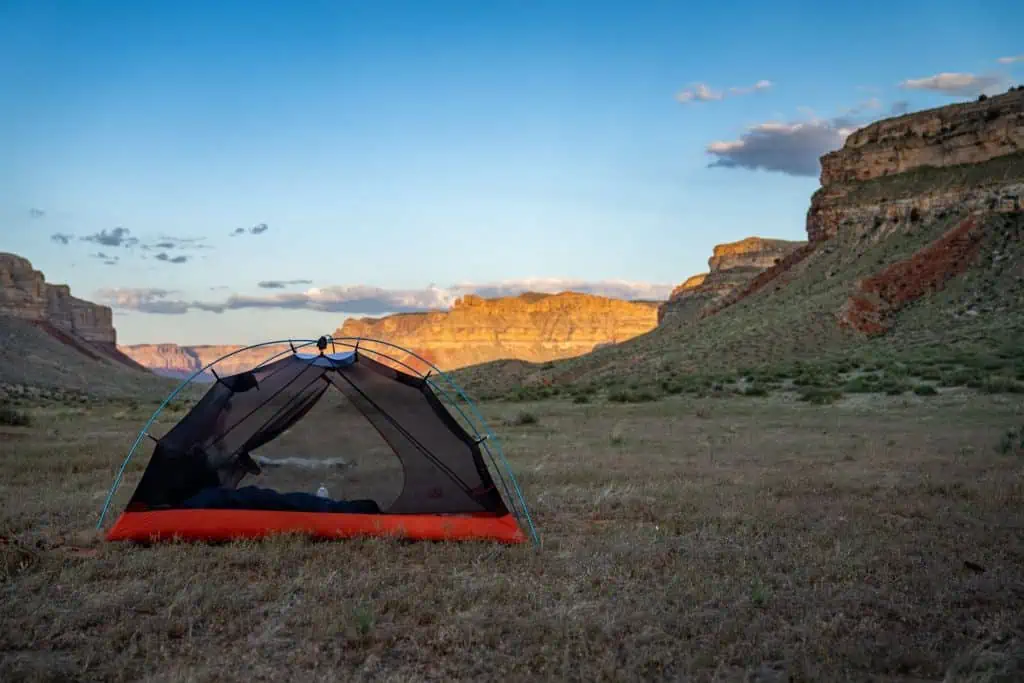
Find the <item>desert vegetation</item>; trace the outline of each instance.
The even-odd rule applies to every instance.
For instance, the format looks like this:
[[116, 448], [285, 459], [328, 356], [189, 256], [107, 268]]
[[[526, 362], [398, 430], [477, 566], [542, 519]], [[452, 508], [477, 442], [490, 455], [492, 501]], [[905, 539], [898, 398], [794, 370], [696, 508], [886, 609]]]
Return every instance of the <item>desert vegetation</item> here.
[[[82, 404], [60, 400], [23, 399], [13, 406], [29, 423], [3, 426], [0, 627], [0, 677], [4, 680], [274, 680], [282, 675], [319, 680], [464, 680], [486, 678], [589, 680], [696, 677], [702, 680], [941, 680], [1009, 680], [977, 676], [1013, 670], [1024, 579], [1022, 456], [1021, 394], [943, 390], [932, 396], [884, 392], [863, 402], [847, 387], [840, 400], [791, 400], [772, 386], [785, 380], [765, 372], [749, 378], [739, 371], [716, 386], [579, 405], [570, 393], [540, 401], [484, 404], [484, 411], [505, 445], [542, 533], [542, 547], [366, 540], [320, 543], [295, 537], [218, 545], [171, 543], [148, 547], [102, 543], [92, 528], [116, 468], [139, 428], [156, 405], [154, 396]], [[831, 397], [852, 373], [915, 384], [891, 367], [800, 366], [785, 373], [799, 396]], [[159, 434], [183, 415], [193, 397], [174, 403], [153, 429]], [[117, 502], [122, 505], [145, 465], [145, 456], [131, 465]], [[332, 447], [329, 422], [313, 426], [325, 451]], [[982, 377], [999, 369], [962, 364]]]

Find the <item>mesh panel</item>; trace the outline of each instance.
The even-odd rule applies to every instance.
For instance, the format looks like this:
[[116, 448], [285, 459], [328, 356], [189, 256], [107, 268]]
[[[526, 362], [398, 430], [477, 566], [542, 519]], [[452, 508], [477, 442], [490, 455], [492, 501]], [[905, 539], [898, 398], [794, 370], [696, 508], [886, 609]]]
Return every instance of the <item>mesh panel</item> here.
[[[482, 460], [479, 446], [451, 416], [423, 380], [398, 371], [362, 355], [353, 364], [335, 368], [291, 356], [251, 371], [218, 380], [179, 423], [160, 440], [131, 502], [148, 506], [176, 505], [207, 487], [234, 488], [247, 473], [259, 471], [248, 454], [280, 436], [316, 404], [332, 382], [380, 435], [400, 461], [404, 476], [401, 492], [386, 511], [398, 513], [425, 513], [508, 512]], [[370, 455], [366, 439], [348, 442], [361, 453], [338, 453], [345, 442], [345, 434], [324, 437], [337, 457]], [[330, 422], [330, 431], [352, 429], [336, 418]]]
[[480, 458], [478, 446], [444, 410], [421, 381], [362, 356], [356, 364], [342, 369], [331, 380], [374, 425], [402, 461], [405, 472], [405, 483], [402, 493], [387, 511], [395, 512], [451, 513], [455, 512], [504, 511], [504, 506]]
[[297, 419], [312, 405], [327, 386], [323, 379], [324, 369], [303, 362], [291, 356], [253, 371], [224, 378], [215, 383], [187, 415], [159, 440], [150, 463], [131, 501], [151, 506], [175, 505], [204, 488], [217, 485], [234, 488], [246, 474], [249, 463], [235, 456], [246, 448], [255, 448], [261, 437], [270, 439]]
[[213, 467], [220, 467], [227, 463], [262, 430], [276, 423], [280, 430], [281, 418], [293, 414], [317, 398], [324, 388], [324, 368], [304, 363], [292, 357], [279, 362], [286, 365], [282, 367], [269, 366], [263, 371], [255, 373], [259, 386], [244, 393], [236, 393], [224, 401], [211, 429], [202, 436], [201, 447], [207, 452]]

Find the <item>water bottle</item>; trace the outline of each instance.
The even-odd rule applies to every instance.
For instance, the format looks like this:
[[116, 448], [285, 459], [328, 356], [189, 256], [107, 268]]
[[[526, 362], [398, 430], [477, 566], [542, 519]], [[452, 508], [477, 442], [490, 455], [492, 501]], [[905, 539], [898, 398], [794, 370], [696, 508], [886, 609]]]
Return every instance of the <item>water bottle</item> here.
[[328, 490], [326, 488], [322, 482], [316, 494], [317, 496], [324, 499], [329, 498]]

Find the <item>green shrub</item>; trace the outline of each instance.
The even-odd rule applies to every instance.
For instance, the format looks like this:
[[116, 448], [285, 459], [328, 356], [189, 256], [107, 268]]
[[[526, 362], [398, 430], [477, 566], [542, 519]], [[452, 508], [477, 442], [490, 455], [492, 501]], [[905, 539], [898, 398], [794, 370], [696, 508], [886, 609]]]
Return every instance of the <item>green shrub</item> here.
[[662, 390], [667, 394], [674, 395], [680, 394], [684, 389], [683, 385], [678, 382], [670, 380], [663, 380], [661, 383]]
[[506, 423], [512, 426], [522, 426], [536, 424], [539, 422], [538, 417], [533, 413], [526, 411], [521, 411], [513, 418]]
[[765, 386], [756, 384], [749, 385], [742, 391], [742, 395], [747, 396], [766, 396], [769, 392]]
[[847, 393], [875, 393], [881, 391], [879, 379], [876, 375], [863, 375], [852, 379], [845, 384], [842, 390]]
[[997, 450], [1003, 454], [1024, 454], [1024, 428], [1010, 428], [1001, 437]]
[[1015, 394], [1024, 393], [1024, 383], [1008, 377], [995, 376], [997, 377], [991, 377], [980, 383], [979, 387], [983, 392], [992, 394], [1009, 393]]
[[813, 387], [804, 390], [799, 396], [798, 400], [818, 405], [824, 405], [834, 403], [843, 397], [843, 392], [833, 389], [828, 389]]
[[654, 401], [658, 398], [652, 391], [644, 389], [645, 390], [618, 390], [611, 392], [608, 396], [608, 401], [619, 403], [637, 403]]
[[7, 404], [0, 404], [0, 424], [8, 426], [28, 426], [32, 423], [29, 415], [23, 411], [17, 409]]
[[938, 393], [936, 388], [929, 384], [919, 384], [913, 387], [914, 393], [921, 396], [928, 396], [935, 395]]
[[911, 389], [911, 386], [907, 383], [903, 381], [891, 379], [886, 379], [879, 385], [879, 389], [887, 395], [892, 396], [900, 395]]

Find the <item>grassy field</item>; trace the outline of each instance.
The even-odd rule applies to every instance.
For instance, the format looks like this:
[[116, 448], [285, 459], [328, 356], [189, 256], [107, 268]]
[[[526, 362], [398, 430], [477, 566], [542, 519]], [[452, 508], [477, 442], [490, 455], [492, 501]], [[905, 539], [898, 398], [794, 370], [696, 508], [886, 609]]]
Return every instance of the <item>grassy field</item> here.
[[[153, 406], [150, 401], [8, 406], [0, 428], [0, 579], [0, 681], [471, 680], [961, 681], [1021, 681], [1024, 671], [1024, 416], [1021, 396], [950, 389], [936, 395], [847, 395], [824, 405], [783, 395], [702, 397], [685, 393], [647, 403], [489, 403], [483, 408], [504, 442], [544, 537], [542, 548], [368, 540], [318, 543], [296, 538], [222, 545], [172, 544], [149, 548], [98, 542], [91, 531], [115, 470]], [[330, 411], [309, 418], [322, 436], [338, 423]], [[132, 467], [119, 502], [129, 494], [145, 458]], [[182, 414], [180, 405], [153, 432], [159, 434]]]

